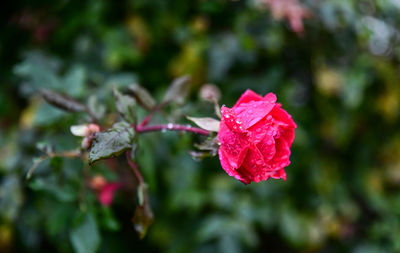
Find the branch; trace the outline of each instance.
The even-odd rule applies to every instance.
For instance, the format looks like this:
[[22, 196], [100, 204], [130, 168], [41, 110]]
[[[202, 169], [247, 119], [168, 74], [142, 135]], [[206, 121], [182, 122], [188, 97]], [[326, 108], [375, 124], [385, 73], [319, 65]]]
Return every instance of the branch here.
[[158, 125], [146, 126], [141, 126], [140, 124], [136, 126], [136, 131], [139, 133], [151, 132], [158, 131], [181, 131], [190, 132], [202, 135], [208, 136], [210, 132], [206, 130], [203, 129], [190, 126], [175, 124], [169, 123], [167, 124]]
[[130, 154], [128, 150], [125, 154], [126, 154], [126, 158], [128, 163], [135, 175], [139, 182], [139, 185], [143, 185], [144, 183], [143, 177], [142, 176], [139, 170], [138, 169], [137, 165], [130, 159]]
[[157, 112], [161, 110], [164, 106], [168, 104], [168, 102], [163, 102], [165, 103], [162, 103], [154, 107], [150, 113], [139, 123], [139, 126], [143, 127], [147, 125], [150, 121], [153, 115]]

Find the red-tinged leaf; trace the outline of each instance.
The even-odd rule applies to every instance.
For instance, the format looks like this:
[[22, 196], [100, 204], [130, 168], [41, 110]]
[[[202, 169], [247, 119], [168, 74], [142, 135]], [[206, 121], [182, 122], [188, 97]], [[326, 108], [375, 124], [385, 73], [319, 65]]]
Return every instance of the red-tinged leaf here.
[[87, 111], [87, 110], [86, 106], [71, 98], [63, 94], [58, 93], [48, 90], [41, 90], [40, 93], [45, 100], [50, 104], [60, 109], [71, 112], [80, 112]]
[[151, 208], [148, 197], [147, 186], [145, 185], [139, 185], [138, 190], [138, 205], [135, 211], [134, 216], [132, 220], [135, 229], [140, 239], [143, 239], [147, 233], [148, 229], [153, 222], [154, 220], [154, 215]]
[[124, 95], [120, 93], [117, 89], [113, 90], [115, 100], [115, 104], [118, 111], [121, 116], [127, 121], [131, 123], [135, 123], [136, 121], [136, 103], [135, 99], [130, 96]]
[[178, 104], [183, 104], [189, 92], [191, 77], [186, 75], [175, 79], [173, 81], [165, 93], [162, 103], [168, 103], [173, 101], [174, 102]]
[[138, 84], [137, 85], [136, 83], [129, 86], [129, 90], [133, 95], [138, 103], [143, 107], [148, 110], [152, 110], [155, 107], [156, 103], [154, 99], [146, 89]]
[[134, 140], [135, 133], [132, 127], [128, 123], [124, 122], [119, 122], [114, 124], [112, 128], [105, 131], [96, 133], [93, 140], [89, 154], [89, 163], [91, 164], [99, 160], [117, 156], [127, 150], [131, 148], [134, 143], [135, 139]]

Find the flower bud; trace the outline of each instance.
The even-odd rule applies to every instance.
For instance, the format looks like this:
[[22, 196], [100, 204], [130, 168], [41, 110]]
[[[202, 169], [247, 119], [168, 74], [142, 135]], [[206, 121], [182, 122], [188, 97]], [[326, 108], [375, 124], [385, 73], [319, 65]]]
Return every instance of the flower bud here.
[[220, 90], [216, 85], [212, 84], [206, 84], [204, 85], [203, 85], [200, 91], [200, 98], [206, 101], [212, 102], [213, 103], [217, 102], [221, 98], [221, 94]]

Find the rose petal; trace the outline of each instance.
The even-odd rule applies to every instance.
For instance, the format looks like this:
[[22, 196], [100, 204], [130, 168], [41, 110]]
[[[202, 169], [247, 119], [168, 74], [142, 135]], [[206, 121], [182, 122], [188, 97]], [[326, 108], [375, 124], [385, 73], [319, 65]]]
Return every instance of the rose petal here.
[[230, 164], [234, 168], [239, 168], [242, 163], [246, 154], [249, 144], [247, 135], [244, 133], [237, 133], [230, 131], [225, 122], [221, 122], [220, 126], [220, 130], [218, 135], [218, 139], [221, 144], [220, 149], [222, 149], [226, 155]]
[[282, 178], [285, 182], [287, 178], [286, 171], [285, 173], [284, 169], [280, 169], [280, 170], [273, 172], [270, 177], [274, 178], [275, 179], [280, 179]]
[[265, 135], [261, 142], [258, 143], [257, 146], [263, 156], [265, 161], [267, 162], [271, 160], [275, 155], [276, 151], [275, 142], [274, 138], [270, 135]]
[[282, 169], [290, 164], [289, 157], [291, 152], [289, 146], [286, 141], [285, 139], [281, 138], [275, 140], [276, 144], [275, 146], [276, 148], [276, 152], [274, 156], [268, 163], [273, 170], [276, 171], [280, 169]]
[[285, 110], [281, 108], [281, 104], [277, 103], [273, 109], [270, 114], [276, 121], [280, 121], [288, 125], [289, 126], [296, 128], [297, 126], [295, 122], [293, 120], [291, 116]]
[[242, 178], [247, 179], [251, 181], [257, 182], [268, 179], [268, 176], [266, 175], [267, 169], [267, 164], [266, 164], [263, 156], [259, 149], [255, 146], [254, 145], [249, 148], [249, 149], [242, 165], [237, 171], [241, 176]]
[[288, 128], [284, 129], [282, 134], [281, 137], [285, 139], [289, 147], [291, 146], [294, 140], [295, 136], [294, 128]]
[[263, 99], [260, 95], [256, 93], [249, 89], [244, 92], [236, 103], [232, 108], [234, 108], [238, 106], [243, 103], [247, 103], [253, 101], [259, 101]]
[[109, 206], [113, 202], [115, 191], [121, 187], [121, 184], [119, 183], [110, 183], [106, 185], [105, 185], [103, 189], [102, 188], [98, 194], [98, 198], [101, 204], [105, 206]]
[[272, 125], [272, 117], [268, 117], [264, 118], [258, 122], [248, 129], [247, 129], [251, 134], [250, 138], [250, 142], [257, 144], [263, 140], [265, 136], [266, 135], [272, 133], [271, 129]]
[[272, 103], [276, 103], [277, 99], [277, 98], [275, 94], [270, 92], [271, 93], [266, 94], [263, 99], [265, 101]]
[[240, 104], [238, 107], [234, 108], [234, 111], [245, 130], [249, 128], [261, 120], [268, 115], [269, 112], [273, 109], [275, 104], [268, 101], [252, 101], [254, 102], [244, 103]]
[[220, 148], [227, 159], [230, 165], [233, 169], [235, 169], [239, 168], [242, 164], [246, 155], [248, 148], [248, 147], [243, 148], [238, 150], [230, 149], [232, 148], [228, 145], [221, 145]]
[[241, 177], [236, 170], [231, 167], [227, 157], [223, 150], [219, 149], [218, 154], [219, 152], [219, 157], [221, 164], [222, 168], [226, 171], [228, 175], [232, 176], [241, 181], [244, 182], [250, 183], [248, 180]]
[[224, 124], [232, 131], [237, 133], [241, 133], [245, 131], [245, 130], [242, 125], [242, 123], [237, 117], [236, 113], [231, 109], [223, 105], [221, 108], [221, 114], [222, 118], [221, 121], [221, 125]]

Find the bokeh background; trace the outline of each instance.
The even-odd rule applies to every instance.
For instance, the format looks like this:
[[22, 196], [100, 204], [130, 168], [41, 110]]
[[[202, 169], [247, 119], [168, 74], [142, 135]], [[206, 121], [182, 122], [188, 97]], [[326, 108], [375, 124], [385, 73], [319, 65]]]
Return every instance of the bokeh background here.
[[[334, 252], [374, 253], [379, 252], [400, 252], [400, 128], [399, 121], [400, 93], [399, 0], [368, 0], [284, 1], [284, 7], [274, 9], [271, 0], [154, 0], [133, 0], [111, 1], [102, 0], [28, 1], [10, 1], [1, 8], [0, 56], [0, 252]], [[217, 157], [196, 161], [187, 153], [200, 138], [191, 134], [153, 133], [140, 136], [138, 163], [148, 185], [155, 220], [144, 240], [139, 240], [131, 221], [136, 204], [135, 181], [123, 158], [89, 167], [86, 161], [55, 157], [40, 164], [30, 180], [25, 180], [26, 173], [46, 147], [60, 152], [78, 147], [81, 140], [69, 132], [70, 125], [88, 122], [85, 115], [67, 113], [49, 106], [37, 94], [38, 89], [43, 88], [59, 91], [91, 105], [102, 118], [103, 125], [109, 125], [117, 120], [111, 87], [123, 88], [134, 82], [141, 83], [159, 100], [172, 79], [188, 73], [193, 79], [190, 97], [183, 106], [170, 105], [163, 116], [155, 117], [154, 123], [170, 120], [186, 124], [185, 119], [175, 119], [173, 115], [213, 116], [213, 106], [199, 98], [199, 91], [204, 83], [214, 83], [222, 92], [221, 103], [231, 106], [247, 88], [262, 94], [274, 92], [285, 109], [290, 112], [298, 125], [293, 146], [287, 181], [273, 180], [245, 186], [225, 173], [221, 168]], [[123, 181], [125, 186], [117, 192], [111, 208], [101, 206], [86, 181], [99, 173], [111, 181]], [[298, 26], [303, 18], [304, 32]], [[146, 111], [138, 110], [142, 118]]]

